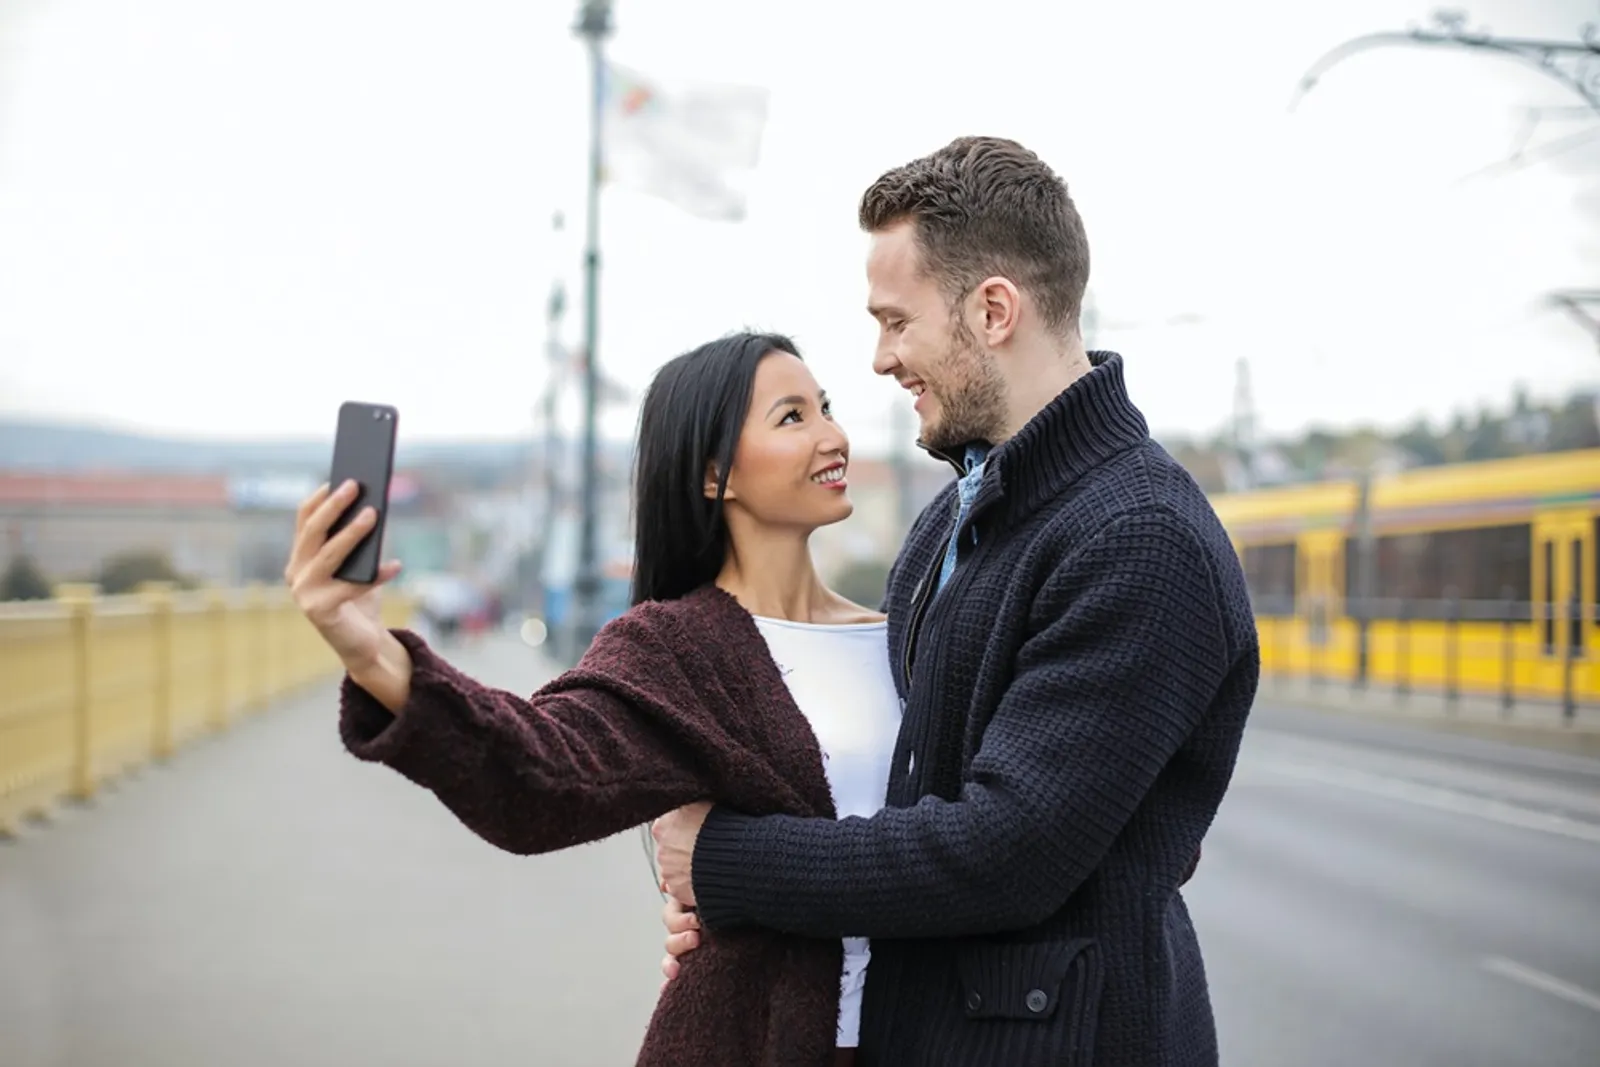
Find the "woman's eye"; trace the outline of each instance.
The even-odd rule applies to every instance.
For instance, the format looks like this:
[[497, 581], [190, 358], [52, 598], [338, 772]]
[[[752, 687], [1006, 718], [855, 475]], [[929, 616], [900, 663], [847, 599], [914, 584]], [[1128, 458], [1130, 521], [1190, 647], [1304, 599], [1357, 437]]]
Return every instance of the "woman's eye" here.
[[792, 409], [784, 415], [780, 421], [780, 425], [788, 422], [792, 419], [798, 420], [802, 413], [797, 409]]

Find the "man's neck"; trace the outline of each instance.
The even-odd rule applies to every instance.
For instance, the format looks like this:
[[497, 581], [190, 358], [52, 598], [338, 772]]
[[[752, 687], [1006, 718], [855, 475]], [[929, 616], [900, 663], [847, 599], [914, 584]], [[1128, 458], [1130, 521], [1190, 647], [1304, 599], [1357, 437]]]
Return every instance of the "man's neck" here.
[[1002, 440], [1012, 437], [1071, 385], [1090, 372], [1092, 366], [1081, 340], [1075, 336], [1070, 341], [1011, 361], [1008, 377], [1008, 423]]

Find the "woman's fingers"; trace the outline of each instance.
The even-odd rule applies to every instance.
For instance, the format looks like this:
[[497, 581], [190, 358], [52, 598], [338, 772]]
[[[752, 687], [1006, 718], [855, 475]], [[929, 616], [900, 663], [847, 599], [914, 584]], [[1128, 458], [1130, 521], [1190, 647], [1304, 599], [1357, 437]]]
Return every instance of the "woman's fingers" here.
[[688, 932], [671, 934], [666, 940], [666, 948], [670, 958], [675, 958], [699, 947], [699, 934], [693, 930]]
[[292, 536], [289, 558], [286, 564], [284, 576], [286, 581], [292, 585], [298, 570], [309, 557], [308, 550], [309, 546], [305, 534], [307, 524], [312, 514], [327, 498], [331, 491], [330, 486], [324, 483], [302, 501], [297, 508], [294, 532]]
[[[374, 508], [366, 507], [353, 519], [347, 527], [334, 536], [327, 539], [315, 556], [309, 569], [317, 578], [330, 578], [361, 540], [372, 531], [376, 523], [377, 514]], [[358, 594], [370, 587], [362, 586], [352, 592]]]
[[328, 496], [333, 488], [327, 483], [323, 483], [311, 494], [303, 500], [297, 508], [296, 521], [297, 529], [302, 526], [315, 510]]
[[304, 568], [315, 558], [325, 545], [328, 531], [334, 522], [349, 506], [358, 491], [355, 483], [348, 480], [337, 488], [321, 487], [303, 502], [297, 516], [296, 532], [291, 554], [288, 579], [294, 581], [294, 573]]
[[353, 480], [347, 480], [331, 492], [324, 501], [313, 510], [306, 523], [306, 532], [319, 541], [325, 539], [334, 523], [350, 506], [358, 496], [359, 488]]
[[669, 898], [663, 908], [663, 923], [671, 935], [700, 929], [700, 922], [696, 913], [687, 909], [674, 898]]

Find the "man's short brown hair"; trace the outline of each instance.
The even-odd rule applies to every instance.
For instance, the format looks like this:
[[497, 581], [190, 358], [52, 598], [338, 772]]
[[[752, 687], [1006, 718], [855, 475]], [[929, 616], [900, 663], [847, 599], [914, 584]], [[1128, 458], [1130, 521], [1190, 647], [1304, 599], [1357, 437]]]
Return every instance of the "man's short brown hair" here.
[[1047, 326], [1061, 334], [1077, 327], [1089, 273], [1089, 250], [1082, 221], [1061, 178], [1035, 154], [1012, 140], [990, 137], [961, 137], [929, 155], [887, 171], [868, 188], [860, 201], [859, 222], [865, 232], [879, 231], [906, 220], [912, 221], [923, 269], [938, 280], [953, 306], [987, 276], [1006, 276], [1034, 299]]

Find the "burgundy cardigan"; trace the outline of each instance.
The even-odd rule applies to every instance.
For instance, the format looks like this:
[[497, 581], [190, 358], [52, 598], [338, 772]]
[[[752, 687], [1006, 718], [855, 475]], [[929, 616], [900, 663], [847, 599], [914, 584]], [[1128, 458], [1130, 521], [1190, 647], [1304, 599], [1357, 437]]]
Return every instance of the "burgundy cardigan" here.
[[[604, 627], [578, 665], [526, 699], [483, 685], [451, 667], [410, 631], [395, 631], [414, 661], [409, 701], [396, 717], [347, 677], [342, 688], [340, 733], [348, 750], [363, 760], [382, 762], [433, 793], [471, 830], [502, 849], [519, 854], [546, 853], [608, 837], [696, 800], [710, 800], [751, 813], [836, 818], [817, 740], [792, 699], [750, 615], [728, 594], [709, 586], [679, 600], [639, 605]], [[812, 939], [753, 929], [704, 935], [702, 947], [682, 958], [682, 969], [658, 1002], [637, 1061], [639, 1067], [819, 1067], [831, 1062], [836, 1034], [842, 947], [837, 939]]]

